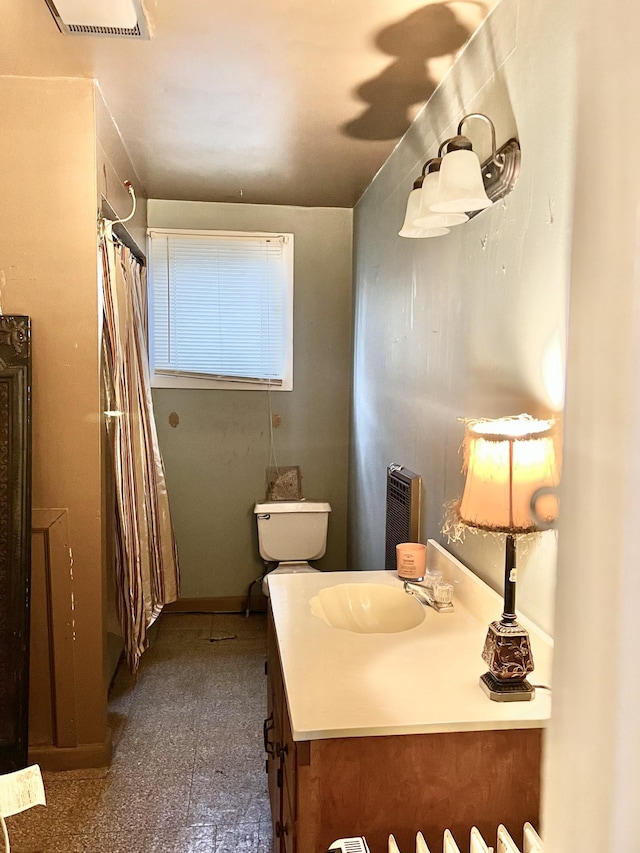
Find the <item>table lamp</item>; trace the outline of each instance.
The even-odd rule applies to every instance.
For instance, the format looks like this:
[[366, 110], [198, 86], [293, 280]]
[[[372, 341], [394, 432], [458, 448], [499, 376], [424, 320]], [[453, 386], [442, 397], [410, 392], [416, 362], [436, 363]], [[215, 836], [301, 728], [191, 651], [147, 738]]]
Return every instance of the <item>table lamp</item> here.
[[463, 470], [465, 481], [462, 497], [455, 507], [456, 522], [466, 526], [505, 535], [504, 606], [502, 617], [489, 626], [482, 657], [490, 669], [479, 679], [482, 688], [493, 701], [520, 701], [533, 699], [535, 690], [525, 678], [534, 668], [528, 632], [517, 623], [515, 609], [516, 581], [516, 537], [552, 527], [558, 513], [557, 490], [559, 475], [555, 449], [555, 422], [522, 415], [491, 420], [468, 421], [466, 425]]

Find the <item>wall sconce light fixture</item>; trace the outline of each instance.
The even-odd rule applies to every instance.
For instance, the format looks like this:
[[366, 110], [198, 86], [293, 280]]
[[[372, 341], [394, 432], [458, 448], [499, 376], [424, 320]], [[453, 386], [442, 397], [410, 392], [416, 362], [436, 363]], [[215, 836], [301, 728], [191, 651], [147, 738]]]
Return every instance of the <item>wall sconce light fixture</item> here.
[[[473, 113], [464, 116], [458, 124], [457, 135], [444, 141], [439, 147], [438, 156], [427, 161], [414, 184], [408, 200], [404, 222], [399, 232], [400, 236], [412, 238], [433, 237], [448, 233], [450, 228], [463, 223], [505, 196], [513, 190], [520, 170], [520, 147], [518, 141], [513, 137], [497, 150], [495, 128], [492, 121], [485, 114]], [[463, 125], [471, 119], [481, 119], [489, 125], [491, 132], [492, 155], [482, 164], [473, 150], [470, 140], [462, 134]]]
[[492, 622], [489, 627], [482, 656], [490, 670], [480, 678], [480, 686], [493, 701], [532, 700], [535, 690], [525, 678], [534, 668], [528, 632], [517, 622], [515, 610], [516, 578], [516, 537], [537, 532], [555, 526], [558, 513], [557, 489], [559, 481], [559, 465], [556, 457], [555, 422], [535, 419], [527, 414], [493, 420], [467, 422], [465, 439], [463, 470], [466, 476], [462, 497], [455, 507], [457, 517], [454, 523], [505, 535], [504, 607], [501, 620]]

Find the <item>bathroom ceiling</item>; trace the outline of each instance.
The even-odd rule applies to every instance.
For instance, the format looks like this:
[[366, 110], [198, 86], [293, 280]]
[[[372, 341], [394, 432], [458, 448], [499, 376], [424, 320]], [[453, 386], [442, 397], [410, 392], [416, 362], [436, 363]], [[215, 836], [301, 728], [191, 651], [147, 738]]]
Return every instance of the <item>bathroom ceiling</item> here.
[[495, 0], [202, 0], [145, 0], [150, 40], [61, 35], [44, 0], [3, 0], [0, 30], [0, 75], [96, 77], [138, 174], [131, 177], [150, 198], [321, 206], [353, 206]]

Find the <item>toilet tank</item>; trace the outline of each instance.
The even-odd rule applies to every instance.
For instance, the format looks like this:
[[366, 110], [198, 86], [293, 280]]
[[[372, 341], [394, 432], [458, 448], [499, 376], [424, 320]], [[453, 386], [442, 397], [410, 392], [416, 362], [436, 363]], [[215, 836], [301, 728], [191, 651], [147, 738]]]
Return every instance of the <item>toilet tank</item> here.
[[254, 511], [257, 521], [260, 556], [266, 561], [301, 561], [318, 559], [325, 554], [330, 506], [328, 502], [306, 501], [268, 501], [255, 504]]

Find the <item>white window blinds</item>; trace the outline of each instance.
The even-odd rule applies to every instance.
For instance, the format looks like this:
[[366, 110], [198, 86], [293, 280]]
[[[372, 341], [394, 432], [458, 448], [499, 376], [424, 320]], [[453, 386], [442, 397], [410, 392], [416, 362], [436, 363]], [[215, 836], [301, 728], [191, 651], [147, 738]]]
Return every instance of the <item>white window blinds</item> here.
[[279, 385], [290, 371], [292, 295], [292, 235], [269, 235], [200, 233], [150, 230], [150, 252], [152, 365], [155, 373], [203, 377]]

